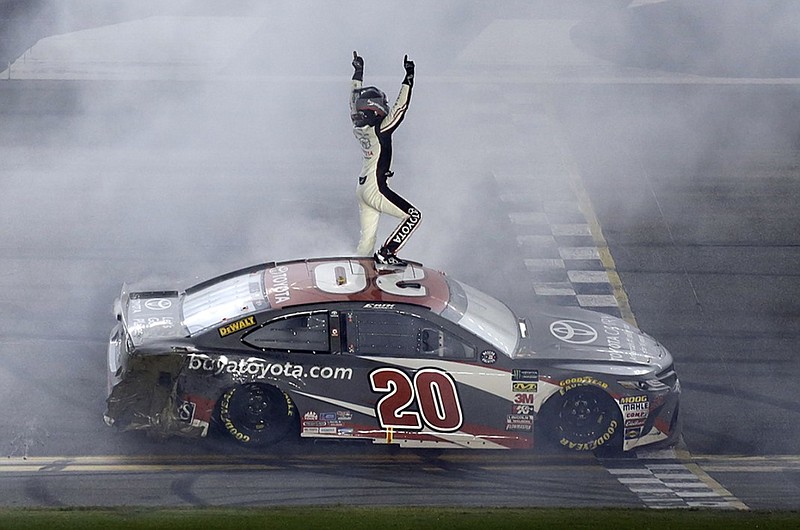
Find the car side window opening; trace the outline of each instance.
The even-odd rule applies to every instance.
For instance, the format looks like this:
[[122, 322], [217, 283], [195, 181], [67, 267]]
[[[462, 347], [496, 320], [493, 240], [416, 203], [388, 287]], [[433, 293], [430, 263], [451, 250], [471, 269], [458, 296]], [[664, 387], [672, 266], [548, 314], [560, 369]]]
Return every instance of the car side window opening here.
[[320, 312], [291, 315], [274, 320], [255, 330], [244, 337], [243, 343], [262, 350], [282, 350], [292, 352], [325, 353], [329, 351], [328, 312]]
[[475, 358], [475, 349], [451, 333], [416, 315], [401, 312], [376, 310], [374, 311], [350, 311], [345, 314], [347, 345], [348, 352], [360, 355], [370, 355], [400, 357], [441, 358], [466, 360]]

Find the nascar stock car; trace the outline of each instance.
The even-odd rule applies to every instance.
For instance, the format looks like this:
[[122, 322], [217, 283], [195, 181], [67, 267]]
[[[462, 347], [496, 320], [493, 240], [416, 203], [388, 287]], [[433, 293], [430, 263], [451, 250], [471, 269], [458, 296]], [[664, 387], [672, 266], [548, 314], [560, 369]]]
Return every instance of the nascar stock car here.
[[525, 318], [518, 317], [503, 303], [436, 270], [414, 263], [397, 267], [376, 264], [372, 259], [347, 257], [300, 260], [257, 265], [201, 283], [185, 290], [136, 291], [125, 286], [114, 305], [118, 322], [111, 333], [108, 352], [109, 392], [105, 422], [122, 430], [146, 430], [159, 437], [173, 435], [201, 437], [215, 431], [245, 446], [260, 447], [291, 437], [361, 440], [412, 447], [444, 447], [494, 449], [528, 448], [543, 442], [575, 451], [620, 450], [674, 442], [679, 434], [678, 413], [680, 386], [670, 353], [652, 338], [621, 319], [579, 308], [541, 307]]

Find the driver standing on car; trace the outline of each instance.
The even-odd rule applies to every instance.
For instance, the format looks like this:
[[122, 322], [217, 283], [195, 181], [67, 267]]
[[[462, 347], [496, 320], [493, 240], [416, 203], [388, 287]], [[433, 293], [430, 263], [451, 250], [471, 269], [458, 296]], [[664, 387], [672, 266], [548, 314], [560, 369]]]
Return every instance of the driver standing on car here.
[[421, 222], [421, 212], [388, 187], [388, 180], [393, 174], [391, 169], [392, 155], [392, 135], [404, 118], [411, 96], [415, 65], [405, 55], [404, 60], [405, 76], [397, 99], [390, 110], [385, 94], [374, 86], [362, 87], [363, 82], [364, 60], [354, 50], [352, 64], [354, 68], [350, 104], [354, 135], [360, 144], [363, 152], [363, 163], [358, 183], [357, 192], [360, 216], [360, 239], [357, 251], [359, 255], [369, 256], [374, 251], [380, 214], [386, 213], [402, 220], [373, 257], [378, 263], [404, 266], [405, 262], [397, 258], [396, 254]]

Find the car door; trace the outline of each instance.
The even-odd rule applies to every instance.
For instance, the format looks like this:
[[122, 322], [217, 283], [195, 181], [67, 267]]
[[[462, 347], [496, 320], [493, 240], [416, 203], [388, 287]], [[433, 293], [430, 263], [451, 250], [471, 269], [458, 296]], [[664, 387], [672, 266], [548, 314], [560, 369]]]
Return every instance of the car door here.
[[363, 368], [352, 364], [353, 358], [341, 355], [341, 313], [334, 308], [321, 306], [308, 310], [292, 311], [273, 318], [244, 337], [242, 342], [249, 347], [261, 350], [270, 361], [267, 376], [277, 378], [278, 385], [292, 398], [300, 417], [300, 434], [304, 437], [354, 437], [358, 432], [375, 432], [374, 413], [369, 405], [370, 395]]
[[[370, 365], [368, 376], [374, 401], [375, 421], [388, 441], [418, 447], [425, 445], [452, 445], [464, 447], [495, 447], [490, 440], [505, 436], [504, 426], [511, 407], [506, 395], [510, 392], [510, 377], [507, 370], [496, 369], [481, 361], [481, 353], [488, 350], [465, 334], [449, 328], [444, 321], [420, 308], [396, 306], [390, 309], [374, 309], [367, 307], [345, 312], [345, 349]], [[496, 385], [497, 391], [493, 393], [483, 387]]]

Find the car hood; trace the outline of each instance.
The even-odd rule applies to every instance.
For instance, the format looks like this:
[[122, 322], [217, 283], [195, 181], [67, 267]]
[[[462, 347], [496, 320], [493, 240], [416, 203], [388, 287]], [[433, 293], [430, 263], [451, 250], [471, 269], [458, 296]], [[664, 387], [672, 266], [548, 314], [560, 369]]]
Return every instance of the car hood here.
[[673, 362], [670, 353], [654, 339], [620, 318], [584, 309], [559, 307], [550, 308], [540, 307], [527, 320], [528, 336], [522, 340], [516, 356], [520, 358], [552, 359], [572, 368], [585, 367], [587, 363], [626, 366], [642, 373], [654, 371], [658, 372], [670, 366]]

